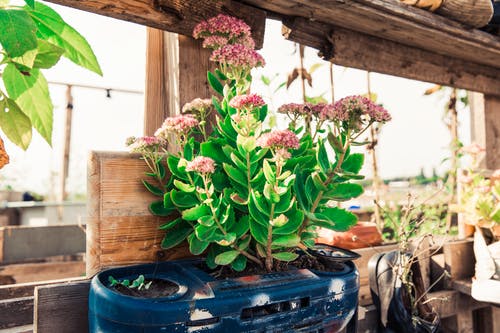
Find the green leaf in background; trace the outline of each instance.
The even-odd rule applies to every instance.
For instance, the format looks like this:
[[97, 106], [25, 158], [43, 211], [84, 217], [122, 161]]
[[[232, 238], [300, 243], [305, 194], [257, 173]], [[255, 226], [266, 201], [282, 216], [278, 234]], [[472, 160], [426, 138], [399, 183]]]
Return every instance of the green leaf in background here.
[[280, 261], [285, 261], [290, 262], [288, 261], [293, 261], [298, 258], [298, 254], [297, 253], [285, 252], [281, 252], [277, 253], [274, 253], [272, 254], [273, 258], [274, 258]]
[[29, 7], [34, 8], [35, 8], [35, 0], [24, 0], [24, 1]]
[[37, 28], [35, 24], [28, 14], [24, 10], [10, 9], [0, 9], [0, 43], [9, 57], [19, 57], [31, 50], [36, 50], [37, 46], [36, 32]]
[[357, 219], [356, 215], [343, 209], [337, 207], [325, 208], [317, 215], [321, 214], [321, 216], [325, 217], [332, 223], [331, 227], [327, 228], [337, 231], [346, 231], [356, 223], [358, 219]]
[[62, 19], [60, 15], [51, 8], [42, 3], [37, 2], [34, 8], [26, 7], [30, 15], [38, 27], [37, 36], [50, 42], [60, 47], [65, 50], [64, 56], [76, 64], [92, 71], [102, 76], [102, 71], [98, 62], [90, 46], [84, 37]]
[[164, 217], [169, 215], [176, 209], [174, 208], [165, 208], [164, 203], [163, 201], [155, 201], [149, 205], [149, 209], [151, 213], [157, 216], [164, 216]]
[[187, 225], [180, 224], [179, 226], [167, 232], [163, 240], [162, 239], [161, 247], [164, 249], [168, 249], [176, 246], [186, 239], [188, 236], [193, 230], [191, 226]]
[[0, 127], [6, 136], [15, 144], [25, 150], [27, 149], [31, 141], [32, 135], [32, 127], [30, 119], [22, 112], [14, 101], [5, 97], [0, 94], [0, 118]]
[[245, 256], [241, 255], [239, 255], [231, 264], [231, 268], [236, 271], [239, 272], [243, 271], [245, 268], [247, 263], [247, 259]]
[[359, 173], [363, 165], [364, 161], [364, 154], [360, 153], [356, 153], [349, 155], [342, 164], [342, 169], [345, 171], [350, 172], [355, 174]]
[[239, 254], [239, 252], [234, 250], [230, 251], [224, 252], [215, 257], [215, 263], [219, 265], [227, 265], [233, 262]]
[[163, 191], [158, 187], [144, 180], [142, 180], [143, 183], [147, 190], [153, 194], [157, 196], [163, 197], [164, 195]]
[[251, 234], [256, 241], [263, 245], [266, 245], [267, 243], [268, 229], [260, 224], [261, 223], [254, 221], [256, 220], [251, 219], [250, 222], [250, 230]]
[[5, 68], [3, 74], [3, 81], [10, 98], [14, 99], [20, 108], [30, 119], [34, 128], [38, 131], [45, 140], [51, 145], [53, 122], [53, 106], [49, 94], [48, 85], [46, 80], [42, 73], [37, 69], [31, 70], [29, 75], [25, 75], [18, 70], [13, 64], [8, 64]]
[[170, 191], [170, 196], [171, 200], [175, 206], [183, 208], [189, 208], [193, 207], [197, 204], [200, 203], [194, 194], [181, 192], [174, 190]]
[[188, 209], [184, 210], [182, 213], [182, 217], [184, 220], [191, 221], [195, 221], [198, 219], [211, 213], [210, 208], [205, 205], [198, 205]]
[[161, 225], [159, 228], [161, 230], [167, 230], [172, 228], [182, 222], [182, 220], [183, 219], [179, 218], [174, 219], [174, 220]]
[[330, 163], [328, 157], [328, 156], [324, 143], [321, 139], [318, 143], [317, 160], [320, 167], [323, 172], [327, 174], [330, 169]]
[[223, 87], [222, 85], [215, 75], [208, 71], [207, 74], [207, 78], [210, 85], [213, 89], [215, 91], [221, 95], [223, 95]]
[[34, 60], [34, 67], [39, 68], [47, 69], [53, 67], [60, 59], [65, 50], [57, 46], [42, 39], [38, 39], [38, 52]]

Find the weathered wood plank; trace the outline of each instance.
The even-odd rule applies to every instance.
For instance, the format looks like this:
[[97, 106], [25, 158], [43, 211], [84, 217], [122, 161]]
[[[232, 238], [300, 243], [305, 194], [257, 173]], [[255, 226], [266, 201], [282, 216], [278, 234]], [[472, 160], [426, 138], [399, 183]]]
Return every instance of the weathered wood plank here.
[[484, 98], [485, 137], [485, 143], [486, 155], [485, 160], [487, 169], [495, 170], [500, 168], [500, 96], [495, 96], [485, 95]]
[[23, 283], [8, 285], [0, 285], [0, 300], [16, 298], [27, 297], [34, 296], [34, 291], [35, 287], [39, 286], [64, 283], [71, 282], [78, 282], [85, 278], [81, 277], [77, 278], [68, 278], [55, 280], [51, 280], [38, 282], [33, 282]]
[[488, 66], [480, 65], [459, 59], [437, 54], [414, 47], [403, 45], [392, 41], [330, 25], [315, 22], [302, 18], [283, 19], [283, 34], [287, 39], [318, 49], [322, 57], [339, 65], [361, 69], [413, 79], [437, 83], [448, 86], [454, 86], [465, 89], [484, 92], [495, 95], [500, 95], [500, 70]]
[[70, 255], [85, 252], [85, 232], [83, 227], [75, 225], [62, 225], [60, 226], [44, 226], [40, 227], [16, 226], [0, 227], [0, 263], [22, 262], [31, 259], [36, 259], [60, 255]]
[[140, 160], [138, 155], [133, 155], [126, 153], [116, 153], [92, 152], [89, 164], [88, 192], [87, 255], [87, 275], [92, 276], [104, 267], [138, 263], [153, 262], [159, 260], [169, 260], [189, 256], [187, 249], [182, 246], [173, 250], [163, 251], [160, 245], [164, 232], [157, 228], [169, 219], [152, 216], [147, 207], [155, 200], [160, 200], [146, 190], [141, 181], [145, 176], [146, 167], [144, 161]]
[[99, 14], [148, 26], [159, 29], [186, 35], [191, 36], [194, 26], [199, 22], [221, 13], [243, 18], [251, 26], [253, 35], [258, 48], [262, 47], [265, 25], [265, 12], [230, 0], [207, 0], [203, 1], [189, 0], [123, 0], [119, 1], [107, 0], [49, 0], [51, 2]]
[[0, 329], [3, 329], [31, 324], [33, 321], [33, 310], [34, 296], [24, 297], [19, 298], [11, 299], [0, 300]]
[[37, 287], [35, 290], [35, 306], [33, 322], [34, 324], [34, 332], [43, 333], [84, 333], [88, 332], [88, 297], [90, 285], [90, 280], [68, 283], [54, 285]]
[[152, 135], [160, 127], [169, 113], [174, 112], [178, 107], [178, 99], [177, 84], [179, 76], [178, 69], [178, 43], [176, 34], [152, 28], [147, 28], [146, 74], [145, 105], [144, 118], [144, 135]]
[[15, 264], [0, 266], [0, 283], [4, 284], [27, 283], [37, 281], [46, 281], [74, 277], [79, 277], [85, 274], [85, 263], [82, 261], [70, 261], [68, 262], [57, 262], [35, 263]]
[[396, 0], [362, 0], [340, 1], [308, 0], [243, 0], [242, 2], [270, 11], [276, 16], [301, 17], [328, 24], [334, 25], [376, 37], [394, 41], [399, 43], [455, 58], [467, 60], [473, 63], [488, 65], [495, 68], [499, 68], [498, 58], [500, 54], [500, 38], [480, 31], [467, 28], [463, 25], [448, 19], [423, 10], [402, 4]]

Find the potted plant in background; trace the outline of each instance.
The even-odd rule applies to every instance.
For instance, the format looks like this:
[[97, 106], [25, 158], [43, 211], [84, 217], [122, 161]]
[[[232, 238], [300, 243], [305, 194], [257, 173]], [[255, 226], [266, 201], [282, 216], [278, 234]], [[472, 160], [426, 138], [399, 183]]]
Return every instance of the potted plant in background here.
[[[268, 112], [266, 104], [260, 96], [249, 92], [252, 78], [251, 69], [264, 65], [264, 60], [254, 49], [249, 26], [239, 19], [223, 15], [201, 22], [194, 30], [194, 38], [204, 38], [203, 45], [214, 50], [210, 58], [219, 65], [214, 73], [207, 73], [210, 86], [221, 96], [206, 100], [196, 99], [183, 107], [183, 114], [167, 118], [154, 137], [131, 138], [128, 142], [131, 151], [141, 153], [150, 170], [143, 185], [159, 199], [149, 206], [152, 213], [166, 218], [162, 247], [168, 249], [187, 241], [192, 255], [203, 255], [204, 259], [160, 263], [107, 270], [93, 278], [90, 296], [90, 327], [92, 332], [108, 332], [120, 330], [142, 332], [145, 326], [150, 331], [264, 331], [268, 329], [303, 332], [321, 331], [336, 332], [344, 328], [357, 310], [358, 273], [352, 263], [353, 253], [315, 243], [317, 227], [346, 231], [357, 222], [356, 216], [332, 203], [351, 199], [362, 194], [364, 188], [352, 181], [364, 178], [359, 174], [365, 155], [351, 152], [351, 146], [366, 144], [359, 139], [374, 122], [387, 122], [391, 118], [386, 110], [362, 96], [346, 97], [333, 104], [285, 104], [277, 110], [289, 120], [287, 129], [269, 129], [264, 126]], [[123, 295], [115, 288], [126, 280], [138, 280], [142, 274], [145, 278], [133, 284], [138, 289], [142, 284], [146, 293], [157, 283], [169, 284], [170, 293], [151, 298], [137, 298]], [[214, 115], [216, 119], [215, 124], [209, 124]]]
[[461, 195], [459, 204], [460, 212], [464, 214], [466, 223], [475, 227], [474, 238], [474, 252], [476, 260], [475, 273], [472, 284], [471, 295], [478, 300], [500, 304], [500, 294], [500, 170], [496, 170], [489, 174], [485, 171], [479, 169], [480, 158], [484, 148], [474, 144], [462, 149], [464, 153], [470, 156], [472, 160], [471, 167], [461, 172], [459, 179], [461, 190]]

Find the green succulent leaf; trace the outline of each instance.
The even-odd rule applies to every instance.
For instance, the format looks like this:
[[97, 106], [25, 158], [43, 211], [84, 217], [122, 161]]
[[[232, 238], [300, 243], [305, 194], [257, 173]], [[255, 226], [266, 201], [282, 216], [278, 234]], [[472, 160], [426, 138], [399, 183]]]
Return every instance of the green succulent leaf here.
[[160, 201], [156, 201], [150, 204], [149, 207], [150, 212], [154, 215], [159, 216], [169, 216], [174, 210], [175, 212], [175, 207], [165, 207], [164, 205], [164, 201], [162, 200]]
[[169, 222], [163, 224], [158, 228], [161, 230], [166, 230], [170, 229], [174, 227], [183, 221], [182, 220], [181, 218], [177, 218]]
[[238, 239], [240, 238], [249, 231], [250, 225], [249, 226], [250, 217], [247, 215], [245, 215], [238, 220], [240, 221], [236, 221], [228, 230], [228, 232], [234, 233]]
[[359, 153], [355, 153], [349, 155], [342, 164], [342, 170], [355, 174], [358, 174], [361, 170], [362, 167], [364, 163], [364, 154]]
[[226, 265], [230, 264], [236, 259], [239, 254], [239, 252], [234, 250], [230, 251], [224, 252], [215, 257], [215, 263], [219, 265]]
[[181, 192], [176, 190], [171, 190], [170, 195], [171, 199], [174, 205], [180, 208], [189, 208], [193, 207], [198, 204], [200, 203], [194, 194], [190, 193]]
[[318, 163], [322, 171], [326, 174], [330, 171], [331, 166], [329, 161], [328, 156], [323, 140], [318, 141], [317, 159]]
[[164, 194], [163, 190], [156, 186], [152, 184], [145, 180], [142, 180], [142, 182], [148, 191], [157, 196], [163, 197], [164, 195]]
[[215, 142], [209, 141], [208, 142], [204, 142], [200, 145], [201, 153], [199, 153], [203, 156], [209, 157], [213, 159], [216, 163], [220, 164], [225, 163], [230, 163], [230, 159], [227, 158], [223, 151], [221, 146]]
[[245, 187], [247, 186], [247, 180], [245, 175], [238, 169], [230, 165], [230, 164], [225, 163], [224, 162], [223, 167], [230, 179], [231, 179], [237, 183]]
[[241, 255], [239, 255], [231, 264], [231, 268], [236, 271], [239, 272], [243, 271], [246, 267], [247, 262], [247, 258], [245, 256]]
[[64, 56], [76, 64], [92, 71], [102, 76], [102, 71], [94, 54], [90, 46], [84, 37], [64, 21], [58, 13], [43, 3], [37, 2], [35, 8], [26, 7], [30, 16], [37, 26], [37, 36], [65, 50]]
[[175, 184], [173, 185], [179, 189], [179, 190], [183, 192], [190, 193], [195, 191], [195, 187], [193, 185], [187, 184], [183, 182], [176, 179], [175, 179], [173, 183]]
[[[17, 105], [14, 100], [4, 97], [0, 101], [0, 127], [7, 137], [16, 145], [25, 150], [27, 149], [31, 141], [32, 135], [32, 125], [30, 120], [20, 109]], [[1, 94], [0, 98], [2, 98]]]
[[187, 238], [188, 240], [190, 252], [194, 255], [199, 255], [203, 253], [208, 247], [210, 244], [209, 242], [200, 240], [196, 237], [195, 233], [191, 233]]
[[182, 217], [184, 220], [191, 221], [195, 221], [202, 217], [210, 214], [211, 212], [209, 207], [205, 205], [198, 205], [191, 208], [182, 211]]
[[295, 204], [294, 206], [290, 211], [285, 214], [287, 216], [288, 220], [288, 221], [284, 226], [276, 228], [273, 229], [273, 234], [276, 235], [284, 235], [293, 233], [297, 231], [302, 224], [304, 220], [304, 213], [300, 210], [296, 209]]
[[201, 224], [199, 224], [195, 226], [195, 233], [198, 239], [206, 241], [212, 240], [214, 235], [217, 230], [217, 226], [205, 226]]
[[290, 234], [288, 235], [280, 236], [275, 238], [272, 242], [272, 246], [277, 247], [297, 247], [300, 243], [301, 240], [299, 236], [295, 234]]
[[275, 183], [276, 179], [276, 176], [269, 163], [267, 159], [264, 159], [263, 165], [263, 169], [264, 175], [267, 181], [267, 182], [272, 184]]
[[363, 188], [360, 184], [346, 183], [335, 184], [332, 190], [325, 193], [325, 198], [337, 201], [345, 201], [360, 196], [363, 192]]
[[217, 92], [217, 93], [221, 95], [225, 94], [223, 92], [224, 89], [223, 86], [215, 75], [209, 71], [208, 73], [207, 71], [207, 77], [209, 84], [213, 90]]
[[263, 245], [267, 245], [268, 230], [266, 227], [252, 219], [250, 221], [250, 231], [253, 238], [259, 243]]
[[339, 231], [346, 231], [350, 228], [357, 223], [358, 220], [356, 215], [343, 209], [337, 207], [325, 208], [319, 212], [314, 215], [322, 221], [327, 223], [320, 225], [332, 230]]
[[174, 247], [178, 245], [186, 239], [193, 230], [191, 226], [183, 224], [179, 224], [178, 226], [174, 228], [169, 230], [165, 235], [160, 246], [164, 249], [169, 249]]
[[280, 261], [284, 261], [288, 262], [296, 260], [298, 258], [298, 254], [297, 253], [287, 252], [281, 252], [277, 253], [273, 253], [272, 256], [272, 257]]

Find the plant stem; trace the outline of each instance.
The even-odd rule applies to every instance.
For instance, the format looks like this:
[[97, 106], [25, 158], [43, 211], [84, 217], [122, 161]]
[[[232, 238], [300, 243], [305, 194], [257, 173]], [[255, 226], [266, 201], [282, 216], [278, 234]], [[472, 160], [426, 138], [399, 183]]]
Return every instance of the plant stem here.
[[[266, 268], [269, 272], [271, 271], [273, 266], [272, 249], [272, 225], [270, 222], [268, 228], [268, 233], [266, 251]], [[270, 216], [269, 221], [272, 221], [274, 217], [274, 213], [275, 206], [274, 202], [271, 206]]]

